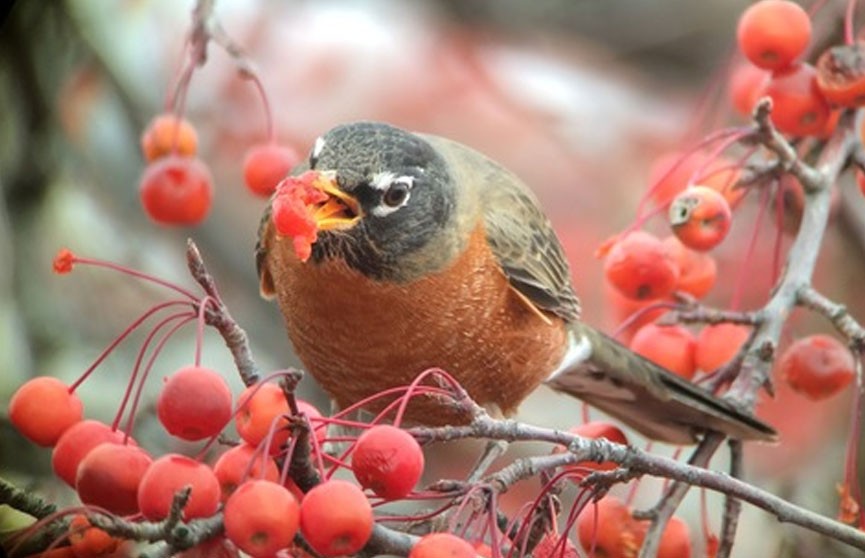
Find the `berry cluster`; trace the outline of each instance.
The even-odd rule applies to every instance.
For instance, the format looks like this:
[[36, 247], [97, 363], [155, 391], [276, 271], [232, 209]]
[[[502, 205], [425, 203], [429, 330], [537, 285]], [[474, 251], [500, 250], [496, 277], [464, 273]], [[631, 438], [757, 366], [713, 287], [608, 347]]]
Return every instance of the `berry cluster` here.
[[[726, 155], [737, 143], [748, 144], [747, 132], [736, 129], [717, 133], [695, 147], [661, 156], [650, 171], [650, 184], [632, 227], [601, 246], [606, 280], [621, 296], [634, 302], [639, 311], [630, 321], [641, 325], [629, 344], [633, 350], [687, 379], [713, 373], [729, 363], [747, 344], [751, 328], [746, 324], [724, 323], [706, 326], [696, 334], [682, 325], [648, 323], [659, 315], [652, 309], [676, 308], [686, 298], [701, 300], [712, 291], [717, 275], [717, 264], [711, 253], [726, 237], [731, 228], [733, 212], [752, 189], [742, 181], [752, 157], [761, 155], [752, 148], [740, 155]], [[816, 68], [802, 60], [811, 42], [812, 18], [796, 3], [786, 0], [761, 0], [748, 7], [740, 17], [737, 32], [739, 50], [746, 60], [732, 72], [730, 92], [732, 106], [750, 116], [761, 98], [771, 98], [771, 121], [779, 132], [791, 137], [825, 138], [835, 129], [841, 110], [865, 105], [865, 96], [856, 88], [865, 88], [860, 42], [832, 47], [819, 56]], [[827, 397], [843, 389], [854, 377], [852, 358], [840, 342], [815, 342], [810, 337], [792, 346], [780, 361], [781, 378], [812, 399]], [[775, 179], [779, 206], [801, 214], [804, 203], [803, 187], [793, 175], [787, 174]], [[662, 239], [638, 228], [658, 211], [666, 211], [671, 235]], [[865, 174], [858, 172], [861, 187], [865, 193]], [[790, 220], [779, 218], [779, 229], [786, 228]], [[811, 356], [797, 359], [792, 353], [808, 352]], [[658, 209], [647, 211], [648, 204], [654, 203]], [[835, 364], [830, 373], [826, 361]]]
[[[184, 324], [202, 320], [207, 312], [219, 312], [222, 304], [210, 294], [198, 299], [184, 289], [137, 271], [75, 255], [63, 249], [54, 260], [55, 272], [68, 273], [81, 264], [107, 267], [171, 288], [189, 299], [169, 301], [150, 309], [117, 339], [71, 387], [52, 377], [37, 377], [20, 386], [9, 404], [10, 421], [25, 438], [40, 446], [52, 448], [52, 466], [56, 476], [74, 489], [83, 506], [62, 511], [60, 515], [75, 515], [68, 535], [55, 543], [83, 546], [115, 550], [120, 541], [88, 523], [88, 513], [107, 514], [130, 522], [166, 520], [176, 513], [183, 522], [212, 517], [221, 512], [227, 541], [252, 557], [267, 557], [294, 545], [297, 533], [320, 556], [337, 556], [357, 553], [371, 537], [374, 519], [372, 498], [386, 502], [405, 499], [413, 492], [424, 470], [424, 458], [419, 443], [403, 429], [386, 424], [365, 424], [325, 418], [312, 404], [299, 400], [271, 380], [252, 384], [240, 394], [235, 405], [229, 385], [218, 372], [199, 365], [201, 335], [196, 344], [196, 362], [169, 375], [161, 386], [154, 410], [167, 435], [188, 442], [207, 441], [195, 457], [171, 452], [156, 456], [132, 439], [137, 403], [158, 353], [171, 335]], [[84, 418], [84, 406], [75, 391], [92, 374], [111, 350], [146, 319], [167, 309], [187, 308], [162, 319], [147, 337], [140, 355], [163, 327], [169, 326], [143, 368], [135, 367], [114, 424]], [[320, 449], [327, 440], [327, 425], [336, 420], [363, 430], [359, 437], [351, 439], [347, 453], [336, 460]], [[297, 452], [316, 455], [322, 482], [300, 489], [288, 472]], [[204, 460], [207, 450], [224, 435], [232, 421], [240, 440], [226, 448], [211, 464]], [[356, 482], [332, 478], [338, 469], [350, 467]], [[128, 414], [125, 431], [118, 427], [124, 414]], [[125, 408], [133, 393], [131, 410]], [[298, 443], [309, 444], [304, 451]], [[326, 470], [325, 462], [335, 463]]]
[[[147, 164], [141, 177], [139, 185], [140, 201], [145, 212], [154, 222], [163, 225], [193, 226], [203, 222], [211, 210], [214, 193], [214, 181], [207, 164], [197, 157], [198, 135], [192, 124], [182, 117], [186, 97], [194, 71], [205, 59], [203, 53], [211, 36], [193, 34], [189, 51], [191, 55], [184, 68], [173, 92], [166, 101], [166, 112], [155, 116], [141, 135], [142, 154]], [[222, 44], [235, 61], [241, 77], [253, 81], [265, 111], [268, 141], [249, 146], [244, 156], [242, 168], [245, 187], [254, 195], [267, 198], [275, 191], [277, 185], [299, 161], [299, 156], [293, 148], [278, 143], [268, 100], [261, 79], [236, 49]]]

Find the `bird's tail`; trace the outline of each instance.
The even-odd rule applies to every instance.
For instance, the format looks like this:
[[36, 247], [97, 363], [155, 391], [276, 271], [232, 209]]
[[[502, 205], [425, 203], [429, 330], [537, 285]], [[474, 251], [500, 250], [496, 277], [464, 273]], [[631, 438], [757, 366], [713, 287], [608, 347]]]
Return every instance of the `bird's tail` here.
[[736, 407], [731, 401], [718, 397], [640, 356], [604, 334], [582, 323], [570, 325], [570, 345], [562, 364], [545, 382], [553, 388], [572, 395], [624, 422], [634, 429], [652, 439], [677, 444], [693, 444], [706, 431], [717, 431], [735, 439], [770, 441], [777, 440], [777, 431], [750, 414]]

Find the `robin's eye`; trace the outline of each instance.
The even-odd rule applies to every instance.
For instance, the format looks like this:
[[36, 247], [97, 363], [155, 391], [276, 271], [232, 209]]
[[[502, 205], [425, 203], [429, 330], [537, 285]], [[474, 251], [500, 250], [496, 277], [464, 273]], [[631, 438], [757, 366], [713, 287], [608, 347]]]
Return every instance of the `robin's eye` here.
[[409, 186], [403, 182], [394, 182], [385, 192], [382, 198], [383, 203], [388, 207], [395, 208], [402, 206], [406, 202], [409, 195]]

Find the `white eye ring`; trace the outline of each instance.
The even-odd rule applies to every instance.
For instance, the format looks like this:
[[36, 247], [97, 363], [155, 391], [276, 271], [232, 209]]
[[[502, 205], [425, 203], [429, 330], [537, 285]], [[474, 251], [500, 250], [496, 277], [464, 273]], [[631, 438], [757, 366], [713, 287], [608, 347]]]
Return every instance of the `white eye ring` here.
[[394, 212], [407, 204], [410, 198], [414, 180], [414, 176], [403, 176], [394, 178], [392, 173], [382, 173], [381, 175], [377, 175], [371, 184], [376, 190], [383, 191], [381, 203], [372, 209], [371, 213], [378, 217], [384, 217]]

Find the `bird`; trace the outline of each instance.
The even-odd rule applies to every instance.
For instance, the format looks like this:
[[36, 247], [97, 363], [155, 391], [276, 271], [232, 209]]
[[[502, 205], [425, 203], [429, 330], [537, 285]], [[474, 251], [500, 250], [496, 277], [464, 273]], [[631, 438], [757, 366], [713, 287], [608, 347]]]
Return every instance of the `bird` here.
[[[338, 125], [316, 139], [306, 162], [291, 172], [295, 176], [308, 171], [329, 179], [316, 181], [326, 200], [310, 208], [319, 230], [307, 259], [297, 256], [291, 237], [279, 233], [273, 220], [273, 198], [262, 216], [255, 252], [261, 296], [276, 299], [297, 357], [338, 408], [346, 408], [385, 390], [409, 384], [423, 371], [435, 367], [450, 373], [479, 405], [498, 418], [514, 417], [521, 402], [542, 384], [577, 398], [619, 420], [650, 439], [680, 445], [696, 443], [708, 432], [717, 432], [736, 439], [770, 441], [777, 437], [776, 430], [734, 404], [651, 362], [581, 320], [579, 300], [572, 284], [570, 268], [562, 247], [536, 196], [519, 177], [479, 151], [442, 137], [408, 131], [383, 122], [361, 121]], [[408, 420], [426, 425], [465, 424], [471, 420], [462, 407], [447, 404], [440, 397], [426, 396], [409, 404]]]

